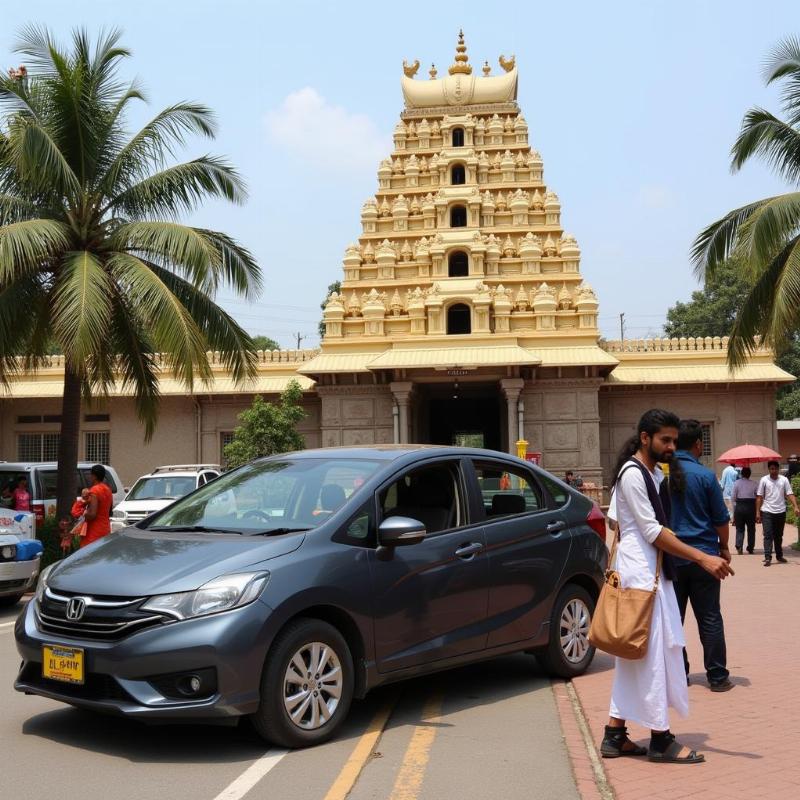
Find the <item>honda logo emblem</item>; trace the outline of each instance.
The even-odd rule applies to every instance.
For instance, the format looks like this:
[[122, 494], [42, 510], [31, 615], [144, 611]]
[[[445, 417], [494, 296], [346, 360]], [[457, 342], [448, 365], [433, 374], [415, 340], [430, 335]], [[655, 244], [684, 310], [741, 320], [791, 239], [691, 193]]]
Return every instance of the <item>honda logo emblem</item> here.
[[71, 621], [76, 621], [81, 619], [85, 613], [86, 603], [85, 598], [81, 597], [73, 597], [68, 602], [66, 610], [66, 618]]

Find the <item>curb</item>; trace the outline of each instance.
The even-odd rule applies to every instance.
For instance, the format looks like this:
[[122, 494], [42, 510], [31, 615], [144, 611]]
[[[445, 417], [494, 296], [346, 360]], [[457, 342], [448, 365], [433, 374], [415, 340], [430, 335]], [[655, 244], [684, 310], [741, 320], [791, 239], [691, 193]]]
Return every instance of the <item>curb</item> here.
[[591, 736], [590, 729], [572, 681], [550, 680], [563, 731], [563, 737], [569, 756], [577, 788], [582, 800], [616, 800], [616, 796], [609, 782]]

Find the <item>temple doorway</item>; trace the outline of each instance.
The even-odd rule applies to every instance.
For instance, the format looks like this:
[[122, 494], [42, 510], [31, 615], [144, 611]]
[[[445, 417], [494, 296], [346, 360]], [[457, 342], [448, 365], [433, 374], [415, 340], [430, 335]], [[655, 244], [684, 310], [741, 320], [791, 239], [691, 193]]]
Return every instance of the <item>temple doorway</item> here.
[[460, 384], [456, 381], [450, 384], [419, 386], [417, 429], [420, 443], [478, 447], [503, 451], [503, 436], [504, 402], [498, 384]]

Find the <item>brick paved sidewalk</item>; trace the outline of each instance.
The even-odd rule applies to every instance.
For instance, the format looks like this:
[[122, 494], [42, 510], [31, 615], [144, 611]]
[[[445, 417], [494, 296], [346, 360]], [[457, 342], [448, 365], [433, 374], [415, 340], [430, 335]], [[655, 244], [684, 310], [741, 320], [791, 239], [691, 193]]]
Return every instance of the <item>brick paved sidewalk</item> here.
[[[687, 611], [686, 636], [691, 667], [690, 714], [686, 720], [671, 711], [671, 728], [681, 742], [705, 754], [707, 763], [696, 765], [659, 765], [643, 759], [626, 758], [601, 761], [618, 800], [649, 800], [656, 798], [708, 800], [800, 797], [800, 553], [785, 546], [786, 563], [763, 567], [760, 526], [755, 555], [734, 555], [732, 565], [736, 573], [722, 584], [722, 604], [728, 652], [728, 665], [735, 688], [726, 693], [716, 694], [708, 691], [698, 635], [691, 608]], [[607, 719], [614, 659], [599, 652], [589, 672], [573, 682], [598, 749]], [[632, 739], [646, 746], [650, 733], [634, 725], [628, 726]], [[796, 528], [787, 526], [785, 541], [795, 541]]]

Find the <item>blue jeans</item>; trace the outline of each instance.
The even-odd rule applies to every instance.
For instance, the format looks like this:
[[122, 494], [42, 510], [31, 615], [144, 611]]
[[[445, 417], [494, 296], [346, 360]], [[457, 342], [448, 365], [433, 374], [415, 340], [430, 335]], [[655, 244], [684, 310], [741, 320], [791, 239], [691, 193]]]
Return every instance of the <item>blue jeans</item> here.
[[[696, 618], [704, 655], [704, 664], [709, 684], [723, 681], [730, 676], [726, 666], [727, 657], [723, 620], [720, 607], [720, 581], [696, 564], [677, 566], [677, 579], [673, 582], [682, 621], [684, 620], [688, 601], [690, 601]], [[684, 647], [684, 661], [687, 677], [689, 673], [688, 658]]]

